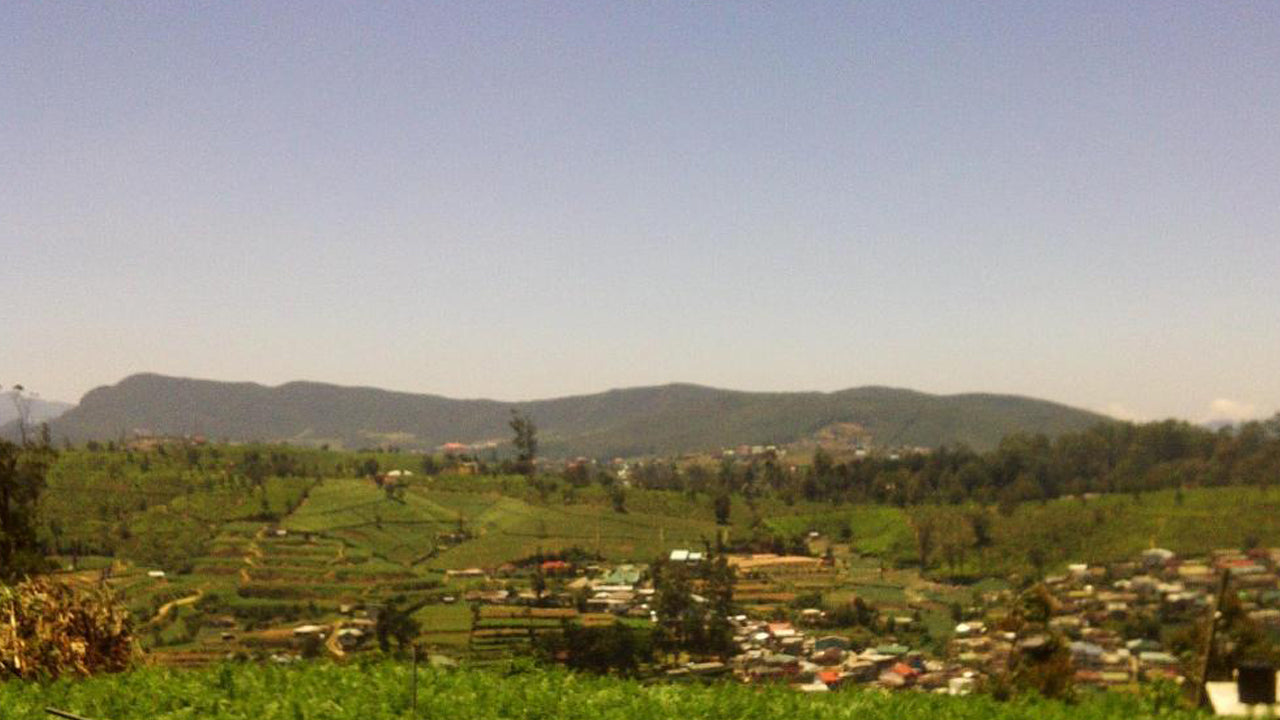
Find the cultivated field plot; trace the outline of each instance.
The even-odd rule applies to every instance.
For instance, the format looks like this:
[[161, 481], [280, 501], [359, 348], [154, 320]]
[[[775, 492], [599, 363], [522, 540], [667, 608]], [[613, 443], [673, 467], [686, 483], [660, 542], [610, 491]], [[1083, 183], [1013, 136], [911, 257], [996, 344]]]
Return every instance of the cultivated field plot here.
[[492, 567], [507, 561], [576, 546], [600, 554], [608, 560], [647, 562], [675, 546], [700, 547], [704, 541], [712, 541], [718, 532], [714, 521], [636, 512], [617, 513], [609, 507], [592, 504], [561, 505], [535, 505], [513, 498], [501, 497], [468, 521], [475, 538], [442, 552], [430, 564], [437, 568]]
[[454, 649], [462, 649], [468, 647], [472, 625], [472, 609], [462, 602], [452, 604], [434, 604], [426, 605], [414, 613], [414, 619], [420, 623], [422, 640], [428, 645]]
[[476, 657], [489, 659], [527, 653], [540, 634], [559, 631], [565, 623], [576, 622], [588, 627], [602, 627], [615, 624], [618, 620], [615, 616], [604, 613], [582, 613], [570, 608], [533, 608], [525, 606], [485, 606], [474, 617], [467, 649]]
[[281, 523], [289, 532], [318, 534], [341, 540], [349, 545], [366, 548], [373, 554], [393, 562], [409, 565], [430, 556], [442, 536], [457, 529], [459, 514], [442, 506], [419, 492], [408, 492], [397, 498], [392, 498], [368, 479], [329, 479], [312, 489], [308, 498], [298, 509]]
[[828, 541], [846, 543], [856, 552], [881, 556], [909, 554], [914, 550], [915, 540], [907, 512], [897, 507], [866, 505], [851, 505], [836, 509], [828, 505], [814, 505], [792, 514], [771, 517], [766, 521], [770, 528], [786, 536], [803, 537], [810, 531], [818, 532]]

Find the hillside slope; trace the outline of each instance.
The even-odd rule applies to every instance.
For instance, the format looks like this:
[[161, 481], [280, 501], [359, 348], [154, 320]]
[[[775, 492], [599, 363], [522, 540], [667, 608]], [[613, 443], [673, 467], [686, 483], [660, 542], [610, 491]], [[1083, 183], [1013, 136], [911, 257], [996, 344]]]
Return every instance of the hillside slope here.
[[51, 423], [55, 438], [67, 437], [75, 441], [112, 439], [137, 431], [167, 434], [201, 434], [218, 439], [282, 441], [352, 447], [391, 444], [406, 448], [432, 448], [449, 441], [505, 440], [510, 434], [506, 424], [512, 407], [531, 414], [537, 423], [545, 455], [628, 456], [714, 449], [744, 443], [783, 443], [803, 438], [835, 422], [862, 424], [877, 444], [931, 446], [961, 441], [981, 450], [995, 445], [1005, 434], [1021, 431], [1055, 434], [1085, 427], [1106, 418], [1059, 404], [1017, 396], [974, 394], [943, 396], [883, 387], [863, 387], [831, 393], [764, 393], [733, 391], [683, 384], [624, 389], [589, 395], [513, 403], [488, 400], [470, 400], [296, 381], [275, 387], [140, 374], [87, 393], [79, 405]]

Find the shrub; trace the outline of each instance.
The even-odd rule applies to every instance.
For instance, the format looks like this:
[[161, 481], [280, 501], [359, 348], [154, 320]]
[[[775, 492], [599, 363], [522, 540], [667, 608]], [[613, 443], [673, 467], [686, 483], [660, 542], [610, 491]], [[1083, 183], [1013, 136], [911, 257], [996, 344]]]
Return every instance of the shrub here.
[[9, 674], [23, 678], [54, 677], [67, 674], [85, 676], [100, 672], [114, 672], [126, 669], [134, 657], [131, 618], [107, 588], [80, 588], [38, 577], [13, 586], [0, 586], [0, 635], [0, 667]]

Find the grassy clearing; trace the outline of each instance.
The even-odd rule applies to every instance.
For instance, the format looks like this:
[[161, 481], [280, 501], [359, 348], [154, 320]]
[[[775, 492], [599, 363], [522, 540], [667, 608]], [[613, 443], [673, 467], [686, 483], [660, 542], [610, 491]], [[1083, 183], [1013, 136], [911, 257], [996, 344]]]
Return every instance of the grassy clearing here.
[[[969, 553], [957, 571], [975, 577], [1007, 577], [1012, 574], [1033, 572], [1037, 561], [1048, 572], [1059, 570], [1072, 561], [1097, 563], [1132, 559], [1145, 548], [1164, 547], [1184, 555], [1203, 554], [1217, 548], [1239, 548], [1249, 545], [1280, 546], [1280, 490], [1245, 487], [1222, 487], [1150, 492], [1139, 495], [1115, 494], [1088, 498], [1063, 498], [1044, 503], [1027, 503], [1019, 506], [1007, 517], [992, 513], [992, 547]], [[948, 523], [963, 524], [964, 508], [943, 510]]]
[[906, 511], [895, 507], [871, 505], [852, 505], [833, 509], [830, 505], [818, 505], [794, 515], [772, 518], [767, 521], [770, 528], [786, 536], [799, 537], [810, 531], [817, 531], [830, 538], [846, 542], [859, 553], [881, 556], [893, 556], [912, 552], [915, 542]]
[[314, 533], [341, 540], [350, 545], [368, 548], [374, 554], [397, 563], [409, 564], [431, 552], [438, 540], [439, 535], [456, 527], [459, 515], [418, 492], [408, 492], [402, 498], [393, 499], [370, 481], [362, 479], [331, 479], [322, 482], [312, 490], [306, 502], [282, 522], [282, 526], [295, 533]]
[[715, 523], [676, 515], [658, 515], [633, 511], [618, 513], [607, 507], [595, 504], [555, 505], [534, 505], [519, 499], [502, 497], [469, 521], [476, 538], [443, 552], [431, 562], [432, 567], [453, 568], [476, 566], [492, 567], [507, 561], [532, 555], [539, 551], [553, 551], [575, 546], [598, 552], [607, 559], [618, 561], [649, 561], [673, 547], [684, 546], [700, 547], [704, 541], [714, 540], [717, 530]]

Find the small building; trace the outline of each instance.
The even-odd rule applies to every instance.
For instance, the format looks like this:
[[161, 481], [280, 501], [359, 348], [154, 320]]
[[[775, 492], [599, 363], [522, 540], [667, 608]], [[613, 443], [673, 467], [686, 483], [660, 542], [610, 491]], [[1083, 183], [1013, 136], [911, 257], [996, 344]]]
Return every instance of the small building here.
[[293, 635], [297, 638], [304, 638], [310, 636], [314, 636], [324, 638], [328, 629], [324, 626], [312, 624], [305, 624], [294, 628]]
[[814, 645], [814, 649], [819, 652], [831, 649], [836, 649], [848, 652], [851, 648], [851, 643], [849, 639], [843, 636], [831, 635], [816, 638]]
[[790, 623], [782, 622], [776, 623], [769, 623], [767, 628], [770, 635], [775, 638], [787, 638], [794, 637], [798, 634], [796, 630]]
[[1162, 568], [1176, 558], [1176, 554], [1169, 550], [1162, 548], [1152, 548], [1142, 552], [1140, 558], [1142, 565], [1148, 568]]
[[[1236, 681], [1219, 681], [1205, 683], [1205, 691], [1215, 714], [1221, 716], [1264, 717], [1280, 717], [1280, 704], [1267, 705], [1247, 704], [1240, 701], [1239, 686]], [[1280, 673], [1277, 673], [1276, 681], [1277, 687], [1277, 694], [1280, 695]]]
[[572, 564], [561, 560], [548, 560], [541, 563], [540, 568], [543, 573], [549, 575], [561, 575], [571, 573], [573, 569]]
[[336, 636], [339, 643], [343, 650], [352, 650], [356, 649], [366, 641], [367, 637], [365, 632], [358, 628], [346, 627], [336, 631]]

